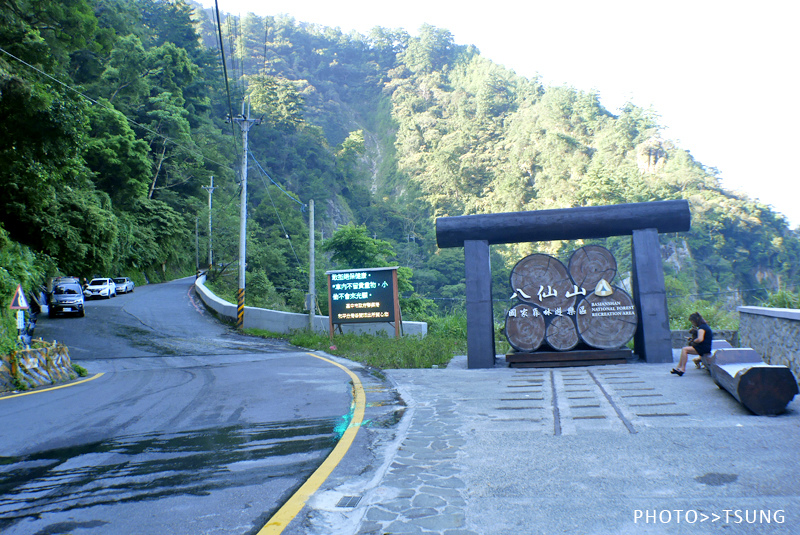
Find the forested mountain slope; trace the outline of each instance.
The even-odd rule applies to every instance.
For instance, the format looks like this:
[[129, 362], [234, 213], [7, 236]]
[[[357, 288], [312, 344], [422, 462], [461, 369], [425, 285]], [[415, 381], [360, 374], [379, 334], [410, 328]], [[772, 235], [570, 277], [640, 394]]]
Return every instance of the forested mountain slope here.
[[[239, 70], [253, 92], [264, 79], [296, 88], [293, 97], [304, 101], [306, 121], [322, 128], [346, 176], [332, 189], [340, 195], [329, 199], [329, 219], [347, 210], [355, 223], [362, 223], [382, 237], [393, 239], [404, 262], [416, 269], [417, 287], [429, 296], [456, 297], [446, 286], [457, 283], [455, 272], [442, 277], [440, 257], [451, 252], [436, 252], [432, 221], [436, 216], [581, 206], [685, 198], [691, 202], [694, 229], [685, 236], [663, 237], [671, 290], [675, 295], [710, 298], [733, 303], [763, 298], [766, 290], [797, 289], [798, 271], [793, 259], [800, 254], [797, 232], [791, 232], [783, 218], [758, 202], [722, 190], [714, 170], [694, 160], [689, 152], [662, 138], [656, 114], [629, 104], [618, 116], [604, 109], [596, 96], [565, 87], [545, 87], [537, 80], [526, 79], [488, 61], [474, 47], [457, 45], [447, 30], [424, 26], [415, 38], [402, 31], [377, 28], [367, 36], [343, 34], [333, 29], [305, 25], [286, 18], [247, 16], [237, 24], [227, 24]], [[507, 267], [531, 249], [528, 244], [497, 250]], [[279, 174], [297, 192], [305, 186], [291, 172]], [[556, 254], [576, 244], [536, 244]], [[266, 161], [274, 161], [270, 144], [258, 146]], [[611, 240], [608, 245], [625, 253], [627, 240]], [[362, 137], [365, 143], [359, 160], [351, 161]]]
[[[688, 151], [661, 137], [656, 114], [630, 104], [616, 116], [603, 108], [596, 95], [520, 77], [482, 57], [475, 47], [456, 44], [448, 30], [425, 26], [414, 37], [405, 31], [377, 28], [368, 35], [348, 34], [277, 17], [223, 17], [219, 26], [213, 13], [179, 0], [23, 0], [0, 4], [0, 184], [2, 199], [0, 247], [4, 258], [23, 258], [29, 286], [58, 271], [82, 276], [123, 273], [152, 280], [195, 270], [196, 255], [207, 258], [208, 185], [214, 176], [213, 235], [215, 259], [226, 264], [237, 256], [239, 170], [242, 154], [240, 130], [225, 117], [242, 113], [244, 96], [249, 97], [250, 113], [263, 121], [250, 130], [248, 296], [252, 303], [299, 309], [307, 281], [308, 229], [304, 204], [316, 200], [318, 243], [343, 224], [365, 225], [371, 236], [390, 242], [397, 255], [393, 261], [413, 269], [416, 292], [441, 304], [463, 299], [463, 252], [437, 251], [433, 225], [437, 216], [686, 198], [692, 206], [693, 229], [684, 235], [662, 237], [671, 295], [723, 303], [754, 302], [779, 289], [797, 290], [800, 273], [800, 237], [770, 208], [720, 189], [715, 170], [695, 161]], [[497, 294], [506, 292], [508, 269], [533, 247], [523, 245], [493, 248]], [[19, 264], [0, 272], [3, 296], [18, 278]], [[628, 242], [621, 238], [607, 241], [626, 270]], [[537, 249], [565, 256], [577, 243], [536, 244]], [[195, 228], [199, 229], [200, 251], [195, 250]], [[317, 260], [319, 273], [332, 266]]]

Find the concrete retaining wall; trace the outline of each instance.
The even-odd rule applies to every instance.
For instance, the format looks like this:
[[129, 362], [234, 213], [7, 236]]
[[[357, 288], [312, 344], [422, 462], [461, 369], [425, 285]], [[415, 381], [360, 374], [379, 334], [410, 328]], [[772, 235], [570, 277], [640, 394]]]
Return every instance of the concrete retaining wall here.
[[784, 365], [791, 369], [796, 378], [800, 378], [800, 310], [742, 306], [737, 308], [740, 315], [739, 339], [741, 347], [751, 347], [759, 353], [767, 364]]
[[17, 390], [13, 379], [15, 375], [19, 381], [31, 388], [67, 381], [74, 379], [75, 375], [67, 347], [60, 344], [53, 344], [52, 346], [40, 349], [21, 350], [9, 355], [2, 356], [0, 360], [0, 391], [6, 391]]
[[[245, 307], [244, 320], [244, 328], [254, 328], [267, 330], [272, 332], [288, 334], [293, 331], [307, 329], [309, 322], [307, 314], [284, 312], [252, 307]], [[203, 275], [195, 282], [195, 288], [199, 297], [205, 304], [219, 315], [234, 321], [238, 318], [236, 305], [220, 299], [205, 286], [205, 276]], [[394, 326], [387, 323], [378, 323], [374, 324], [342, 324], [343, 332], [366, 333], [375, 334], [382, 331], [391, 337], [395, 336]], [[403, 321], [403, 335], [424, 337], [427, 333], [427, 322]], [[314, 331], [328, 333], [329, 325], [329, 317], [316, 315], [314, 325]]]

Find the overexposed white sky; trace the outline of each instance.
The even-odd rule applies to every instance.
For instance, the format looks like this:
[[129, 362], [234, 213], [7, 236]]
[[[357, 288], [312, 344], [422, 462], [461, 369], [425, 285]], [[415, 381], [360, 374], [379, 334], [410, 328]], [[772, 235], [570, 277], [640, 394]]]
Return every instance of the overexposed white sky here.
[[[597, 90], [604, 106], [614, 113], [628, 101], [658, 113], [665, 137], [674, 140], [704, 165], [718, 169], [724, 189], [743, 192], [785, 215], [794, 229], [800, 226], [800, 166], [793, 161], [800, 145], [800, 86], [800, 29], [800, 3], [793, 0], [672, 0], [663, 3], [644, 0], [528, 0], [497, 0], [479, 3], [468, 2], [409, 0], [399, 3], [381, 3], [370, 0], [217, 0], [221, 11], [241, 15], [251, 12], [260, 16], [287, 14], [298, 20], [365, 34], [374, 27], [403, 28], [413, 35], [424, 22], [451, 32], [457, 45], [475, 44], [483, 56], [526, 77], [539, 76], [545, 85], [568, 85], [584, 91]], [[201, 0], [204, 5], [213, 7], [215, 0]]]

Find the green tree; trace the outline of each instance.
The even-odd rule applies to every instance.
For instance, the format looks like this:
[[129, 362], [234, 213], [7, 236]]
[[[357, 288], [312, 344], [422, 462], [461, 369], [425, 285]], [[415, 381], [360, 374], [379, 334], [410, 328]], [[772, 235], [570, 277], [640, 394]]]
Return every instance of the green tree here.
[[151, 165], [148, 156], [149, 152], [147, 143], [143, 140], [138, 139], [123, 114], [112, 109], [95, 107], [88, 111], [91, 127], [84, 157], [87, 165], [94, 173], [96, 186], [110, 195], [116, 206], [130, 205], [133, 199], [147, 195], [150, 178]]
[[389, 242], [369, 236], [369, 232], [365, 226], [350, 225], [341, 226], [334, 234], [332, 238], [325, 241], [322, 247], [322, 251], [332, 253], [331, 259], [342, 269], [374, 268], [388, 266], [388, 259], [394, 256], [394, 250]]
[[303, 106], [303, 98], [296, 88], [303, 82], [292, 82], [282, 78], [261, 74], [249, 77], [249, 93], [252, 110], [254, 115], [261, 115], [266, 122], [278, 128], [287, 129], [294, 129], [302, 122]]

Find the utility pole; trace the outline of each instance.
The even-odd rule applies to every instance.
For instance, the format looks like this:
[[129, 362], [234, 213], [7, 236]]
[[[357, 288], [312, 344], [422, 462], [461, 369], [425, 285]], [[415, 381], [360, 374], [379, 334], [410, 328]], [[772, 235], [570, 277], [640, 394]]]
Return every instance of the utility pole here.
[[315, 223], [314, 202], [312, 198], [309, 202], [309, 228], [310, 232], [309, 247], [310, 260], [309, 275], [309, 330], [313, 333], [314, 327], [314, 323], [316, 308], [315, 281]]
[[213, 185], [213, 175], [210, 178], [210, 186], [202, 186], [202, 188], [208, 191], [208, 206], [209, 212], [208, 235], [208, 254], [209, 274], [212, 269], [213, 265], [212, 246], [212, 196], [214, 189], [216, 189]]
[[248, 103], [247, 115], [245, 116], [245, 104], [243, 101], [242, 108], [242, 113], [239, 117], [231, 118], [231, 120], [237, 123], [242, 131], [243, 137], [243, 156], [241, 173], [240, 224], [239, 263], [239, 286], [237, 294], [237, 327], [242, 330], [244, 321], [245, 283], [246, 253], [247, 200], [247, 173], [248, 151], [248, 133], [251, 126], [255, 124], [260, 124], [261, 119], [250, 119], [250, 111]]
[[198, 227], [199, 223], [199, 219], [200, 218], [196, 217], [196, 226], [195, 230], [196, 238], [196, 274], [199, 275], [199, 231]]

